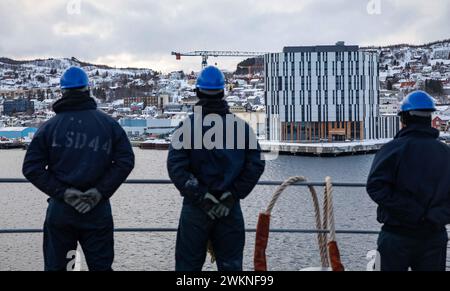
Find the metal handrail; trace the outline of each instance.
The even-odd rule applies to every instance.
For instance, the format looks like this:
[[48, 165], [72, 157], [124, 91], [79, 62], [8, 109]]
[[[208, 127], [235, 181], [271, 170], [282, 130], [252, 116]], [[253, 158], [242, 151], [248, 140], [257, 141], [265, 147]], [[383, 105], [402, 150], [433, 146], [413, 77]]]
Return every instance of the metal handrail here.
[[[138, 180], [136, 179], [131, 179], [124, 182], [124, 184], [141, 185], [147, 184], [158, 185], [170, 185], [174, 184], [169, 180], [159, 179], [151, 179], [153, 180], [143, 179]], [[365, 188], [367, 184], [363, 183], [333, 183], [333, 187], [342, 188]], [[7, 178], [5, 179], [0, 179], [0, 184], [27, 184], [31, 183], [27, 180], [22, 178]], [[326, 186], [324, 182], [307, 182], [305, 183], [298, 183], [292, 186], [308, 187], [311, 186], [318, 187], [322, 187]], [[258, 183], [258, 186], [278, 186], [282, 185], [284, 181], [262, 181]]]
[[[113, 232], [120, 233], [175, 233], [179, 230], [176, 228], [116, 228]], [[308, 234], [329, 233], [329, 230], [290, 229], [271, 229], [270, 232], [276, 234]], [[0, 229], [0, 235], [40, 234], [44, 233], [42, 229]], [[126, 181], [125, 184], [138, 185], [172, 185], [172, 181], [163, 179], [155, 180], [135, 180], [131, 179]], [[337, 230], [336, 234], [359, 235], [378, 235], [380, 231], [354, 230]], [[6, 178], [0, 179], [0, 184], [26, 184], [31, 183], [27, 180], [22, 178]], [[365, 188], [367, 184], [361, 183], [333, 183], [333, 187], [338, 188]], [[303, 182], [292, 185], [298, 187], [307, 187], [311, 186], [318, 187], [324, 187], [326, 183], [318, 182]], [[283, 184], [283, 181], [260, 181], [257, 186], [279, 186]], [[256, 233], [256, 229], [246, 229], [246, 233]]]
[[[114, 231], [120, 233], [140, 233], [144, 232], [149, 233], [177, 233], [177, 228], [119, 228]], [[174, 184], [170, 180], [160, 179], [130, 179], [123, 184], [134, 185], [170, 185]], [[326, 233], [329, 231], [323, 230], [313, 230], [291, 229], [272, 229], [271, 232], [274, 233], [301, 234], [309, 234]], [[0, 234], [28, 234], [41, 233], [44, 231], [40, 229], [0, 229]], [[30, 184], [28, 180], [21, 178], [0, 178], [0, 184]], [[375, 235], [379, 234], [379, 231], [349, 230], [341, 230], [336, 233], [345, 234], [360, 234]], [[358, 188], [362, 188], [366, 186], [364, 183], [334, 183], [333, 187]], [[306, 182], [302, 183], [298, 183], [292, 186], [303, 187], [307, 187], [311, 186], [320, 187], [324, 187], [326, 183], [318, 182]], [[260, 181], [257, 186], [279, 186], [283, 184], [283, 181]], [[246, 232], [251, 233], [255, 233], [257, 229], [247, 229]]]
[[[118, 228], [113, 231], [120, 233], [143, 233], [141, 232], [150, 233], [175, 233], [179, 230], [176, 228]], [[317, 230], [295, 229], [271, 229], [271, 233], [294, 234], [309, 234], [326, 233], [330, 232], [327, 230]], [[0, 234], [38, 234], [44, 231], [41, 229], [0, 229]], [[343, 234], [350, 234], [373, 235], [378, 235], [379, 231], [350, 230], [337, 230], [336, 233]], [[246, 233], [256, 233], [256, 229], [246, 229]]]
[[[174, 228], [118, 228], [113, 231], [120, 233], [176, 233], [178, 229]], [[160, 179], [130, 179], [123, 184], [140, 185], [170, 185], [174, 184], [170, 180]], [[329, 230], [317, 230], [295, 229], [271, 229], [270, 232], [273, 233], [298, 234], [308, 234], [329, 233]], [[0, 229], [0, 234], [35, 234], [42, 233], [43, 229]], [[336, 233], [341, 234], [366, 235], [378, 235], [380, 231], [352, 230], [337, 230]], [[21, 178], [0, 178], [0, 184], [30, 184], [28, 180]], [[333, 183], [333, 187], [338, 188], [366, 188], [366, 183]], [[308, 187], [312, 186], [317, 187], [324, 187], [326, 183], [320, 182], [300, 182], [291, 186], [302, 187]], [[283, 181], [260, 181], [257, 186], [279, 186], [283, 184]], [[257, 229], [246, 229], [246, 233], [255, 233]]]

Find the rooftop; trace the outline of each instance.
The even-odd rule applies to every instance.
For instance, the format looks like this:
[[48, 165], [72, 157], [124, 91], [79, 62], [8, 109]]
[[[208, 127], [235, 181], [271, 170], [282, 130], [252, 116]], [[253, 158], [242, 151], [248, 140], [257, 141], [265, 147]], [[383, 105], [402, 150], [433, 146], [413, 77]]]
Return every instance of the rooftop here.
[[334, 45], [309, 46], [294, 46], [284, 47], [283, 52], [286, 53], [309, 52], [355, 52], [359, 51], [359, 46], [348, 46], [342, 43]]
[[0, 132], [21, 132], [27, 129], [29, 128], [27, 127], [5, 127], [1, 128], [0, 126]]
[[438, 118], [443, 121], [450, 121], [450, 116], [446, 115], [438, 115], [434, 117], [437, 118]]

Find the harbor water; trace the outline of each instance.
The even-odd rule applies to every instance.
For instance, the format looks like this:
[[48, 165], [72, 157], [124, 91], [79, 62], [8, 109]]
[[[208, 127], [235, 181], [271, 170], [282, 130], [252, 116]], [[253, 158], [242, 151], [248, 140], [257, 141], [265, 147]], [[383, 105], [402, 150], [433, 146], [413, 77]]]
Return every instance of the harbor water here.
[[[124, 185], [115, 195], [112, 200], [116, 228], [177, 228], [178, 221], [182, 200], [175, 188], [170, 185]], [[268, 162], [266, 171], [262, 180], [283, 180], [292, 176], [306, 176], [311, 181], [324, 181], [325, 176], [330, 176], [337, 182], [365, 183], [374, 155], [325, 158], [282, 156], [276, 160]], [[116, 233], [115, 238], [116, 256], [114, 266], [114, 270], [174, 270], [175, 233]], [[42, 228], [45, 215], [47, 197], [34, 188], [31, 184], [1, 184], [0, 189], [0, 228], [14, 229], [25, 228]], [[290, 234], [271, 234], [268, 252], [269, 270], [295, 271], [307, 267], [320, 265], [316, 235]], [[379, 230], [380, 227], [376, 221], [376, 207], [367, 196], [364, 189], [340, 189], [335, 189], [335, 210], [337, 229], [344, 230]], [[9, 234], [0, 236], [0, 271], [9, 270], [43, 270], [42, 247], [42, 234]], [[306, 188], [295, 187], [286, 191], [275, 208], [272, 220], [272, 228], [301, 229], [314, 229], [314, 215], [310, 195]], [[369, 251], [376, 249], [376, 235], [344, 235], [340, 234], [338, 239], [344, 264], [349, 270], [365, 270], [368, 263], [367, 255]], [[130, 179], [168, 179], [166, 168], [167, 151], [150, 151], [135, 149], [136, 157], [136, 167]], [[265, 209], [276, 187], [258, 186], [254, 191], [242, 204], [247, 228], [255, 228], [259, 212]], [[0, 151], [0, 178], [22, 178], [21, 166], [26, 151], [20, 150]], [[245, 270], [253, 270], [254, 233], [248, 233], [245, 254]], [[214, 266], [207, 262], [204, 270], [215, 270]], [[82, 268], [86, 269], [86, 265], [82, 263]], [[319, 193], [324, 192], [318, 188]]]

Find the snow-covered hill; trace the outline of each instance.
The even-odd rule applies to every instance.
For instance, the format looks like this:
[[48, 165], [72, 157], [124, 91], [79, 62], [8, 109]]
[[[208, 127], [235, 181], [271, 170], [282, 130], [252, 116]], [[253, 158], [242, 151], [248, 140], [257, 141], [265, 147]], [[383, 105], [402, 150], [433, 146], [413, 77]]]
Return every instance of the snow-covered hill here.
[[403, 44], [384, 47], [375, 47], [363, 48], [365, 49], [378, 51], [380, 55], [380, 65], [382, 70], [387, 69], [404, 68], [408, 68], [412, 65], [420, 64], [424, 66], [435, 66], [437, 63], [450, 64], [450, 39], [447, 40], [439, 41], [423, 45], [413, 45]]
[[0, 90], [35, 89], [40, 89], [57, 88], [59, 83], [59, 78], [66, 69], [72, 66], [76, 66], [81, 67], [86, 70], [90, 77], [93, 86], [116, 86], [120, 82], [120, 86], [126, 86], [128, 83], [133, 84], [146, 85], [156, 73], [150, 69], [124, 68], [114, 68], [103, 65], [97, 65], [83, 62], [75, 58], [49, 59], [42, 60], [18, 61], [6, 58], [0, 58]]
[[400, 97], [404, 96], [408, 93], [414, 90], [426, 90], [442, 102], [447, 103], [450, 90], [450, 39], [423, 45], [410, 45], [404, 44], [385, 47], [373, 47], [363, 48], [364, 50], [375, 51], [379, 53], [380, 57], [380, 74], [381, 88], [390, 91], [397, 91], [401, 92]]

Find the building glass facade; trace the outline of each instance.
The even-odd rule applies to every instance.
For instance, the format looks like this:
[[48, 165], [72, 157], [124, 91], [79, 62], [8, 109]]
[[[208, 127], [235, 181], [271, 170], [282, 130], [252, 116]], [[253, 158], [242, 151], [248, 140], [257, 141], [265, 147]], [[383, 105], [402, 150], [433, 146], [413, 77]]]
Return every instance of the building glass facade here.
[[282, 53], [266, 54], [265, 59], [265, 94], [267, 109], [267, 133], [268, 139], [290, 142], [313, 142], [379, 139], [394, 137], [399, 128], [399, 121], [397, 116], [381, 116], [379, 110], [380, 99], [379, 94], [379, 62], [377, 53], [360, 51], [357, 46], [336, 45], [336, 46], [296, 47], [285, 47]]

